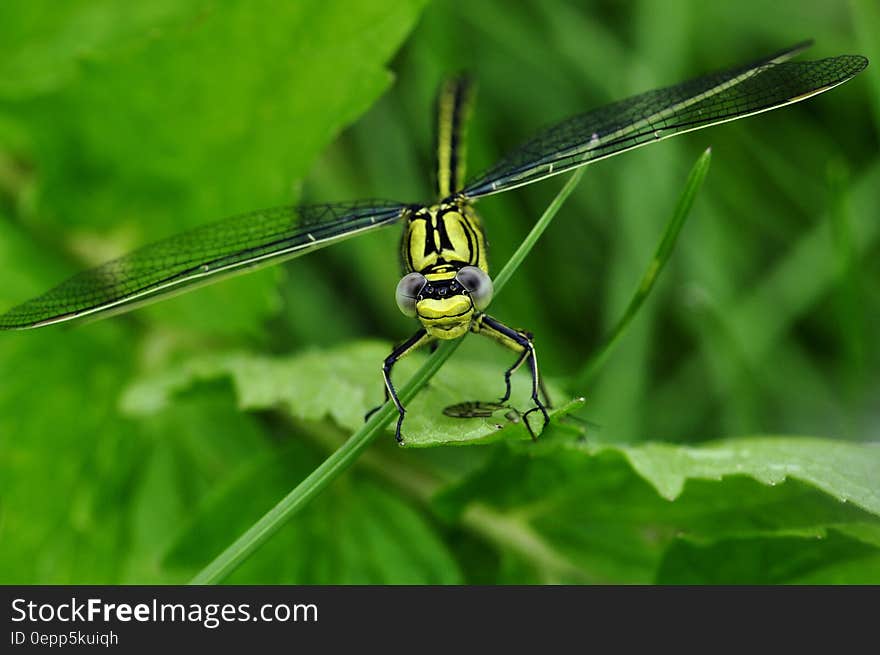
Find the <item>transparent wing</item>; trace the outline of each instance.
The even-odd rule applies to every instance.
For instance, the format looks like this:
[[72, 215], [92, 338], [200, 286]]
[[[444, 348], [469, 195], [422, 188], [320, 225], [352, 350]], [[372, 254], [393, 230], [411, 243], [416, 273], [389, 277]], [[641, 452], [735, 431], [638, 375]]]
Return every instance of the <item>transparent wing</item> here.
[[404, 204], [384, 201], [360, 201], [353, 203], [276, 208], [236, 216], [189, 231], [146, 246], [120, 258], [74, 276], [42, 295], [17, 306], [0, 316], [0, 329], [24, 329], [68, 320], [87, 315], [128, 310], [136, 306], [197, 285], [215, 281], [225, 276], [294, 257], [348, 237], [397, 222], [407, 210]]
[[848, 80], [868, 66], [867, 58], [854, 55], [845, 55], [809, 62], [792, 62], [786, 61], [807, 47], [808, 41], [754, 63], [729, 70], [710, 74], [669, 87], [648, 92], [568, 119], [543, 131], [507, 155], [496, 164], [469, 182], [460, 193], [472, 199], [504, 191], [573, 169], [664, 138], [769, 110], [799, 101], [827, 90]]

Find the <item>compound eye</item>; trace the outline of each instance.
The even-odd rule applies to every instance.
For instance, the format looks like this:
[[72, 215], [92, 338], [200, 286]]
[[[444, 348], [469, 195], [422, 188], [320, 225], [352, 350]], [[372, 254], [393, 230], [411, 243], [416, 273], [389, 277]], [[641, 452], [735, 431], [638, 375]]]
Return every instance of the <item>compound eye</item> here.
[[416, 317], [416, 304], [419, 294], [427, 283], [427, 279], [420, 273], [414, 272], [408, 274], [401, 279], [396, 288], [396, 301], [400, 310], [405, 316], [412, 317]]
[[469, 293], [473, 301], [476, 308], [481, 311], [488, 306], [492, 298], [494, 290], [492, 281], [488, 274], [480, 268], [473, 266], [465, 266], [458, 271], [455, 278]]

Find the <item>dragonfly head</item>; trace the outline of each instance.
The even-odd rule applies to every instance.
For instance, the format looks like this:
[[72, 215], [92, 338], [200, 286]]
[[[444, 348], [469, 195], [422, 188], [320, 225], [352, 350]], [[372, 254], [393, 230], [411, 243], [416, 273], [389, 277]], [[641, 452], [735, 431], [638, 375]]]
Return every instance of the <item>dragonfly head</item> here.
[[456, 339], [468, 331], [475, 311], [482, 311], [491, 301], [493, 288], [491, 280], [486, 272], [476, 266], [465, 266], [455, 271], [423, 274], [416, 272], [410, 273], [403, 277], [397, 286], [396, 297], [398, 306], [404, 315], [418, 318], [429, 335], [441, 339]]

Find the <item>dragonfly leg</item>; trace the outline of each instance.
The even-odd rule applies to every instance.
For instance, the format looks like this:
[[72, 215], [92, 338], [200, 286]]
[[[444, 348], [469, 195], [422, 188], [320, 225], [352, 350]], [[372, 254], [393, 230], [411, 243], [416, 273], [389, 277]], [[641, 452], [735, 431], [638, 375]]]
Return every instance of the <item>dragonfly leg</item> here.
[[527, 358], [529, 353], [529, 349], [524, 349], [512, 366], [506, 370], [504, 375], [505, 383], [505, 392], [498, 403], [505, 403], [509, 400], [511, 393], [511, 376], [517, 371]]
[[[533, 352], [533, 348], [530, 350], [525, 348], [512, 366], [505, 371], [505, 393], [499, 401], [499, 405], [505, 403], [509, 400], [511, 393], [511, 377], [527, 359], [530, 352]], [[540, 394], [543, 398], [544, 406], [549, 409], [553, 407], [553, 405], [545, 385], [544, 378], [541, 376], [538, 377], [538, 386]], [[523, 331], [521, 333], [531, 341], [534, 337], [531, 333]]]
[[419, 329], [413, 336], [396, 346], [384, 361], [382, 367], [383, 379], [385, 384], [384, 397], [384, 403], [370, 410], [365, 416], [365, 421], [391, 399], [398, 410], [398, 418], [395, 432], [395, 436], [398, 443], [404, 443], [401, 431], [403, 421], [406, 411], [399, 399], [391, 379], [391, 372], [397, 361], [433, 340], [424, 329]]
[[544, 420], [544, 428], [550, 422], [546, 404], [541, 399], [541, 395], [547, 396], [540, 379], [535, 351], [532, 341], [532, 336], [529, 332], [509, 328], [495, 319], [482, 313], [476, 318], [472, 327], [473, 332], [489, 337], [506, 347], [520, 354], [516, 362], [505, 374], [506, 392], [501, 402], [506, 402], [510, 395], [510, 379], [513, 373], [524, 363], [528, 363], [532, 379], [532, 387], [531, 398], [536, 405], [523, 415], [523, 421], [533, 440], [537, 438], [528, 421], [528, 416], [534, 412], [540, 411]]

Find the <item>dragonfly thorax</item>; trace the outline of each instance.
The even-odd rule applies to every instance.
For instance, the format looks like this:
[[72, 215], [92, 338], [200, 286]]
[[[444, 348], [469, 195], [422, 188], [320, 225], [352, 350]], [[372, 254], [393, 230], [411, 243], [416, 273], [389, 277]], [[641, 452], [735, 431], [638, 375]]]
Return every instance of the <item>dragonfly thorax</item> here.
[[480, 219], [469, 203], [460, 198], [416, 209], [408, 215], [401, 244], [401, 256], [405, 272], [420, 272], [424, 274], [453, 272], [465, 265], [477, 266], [488, 273], [485, 239]]

